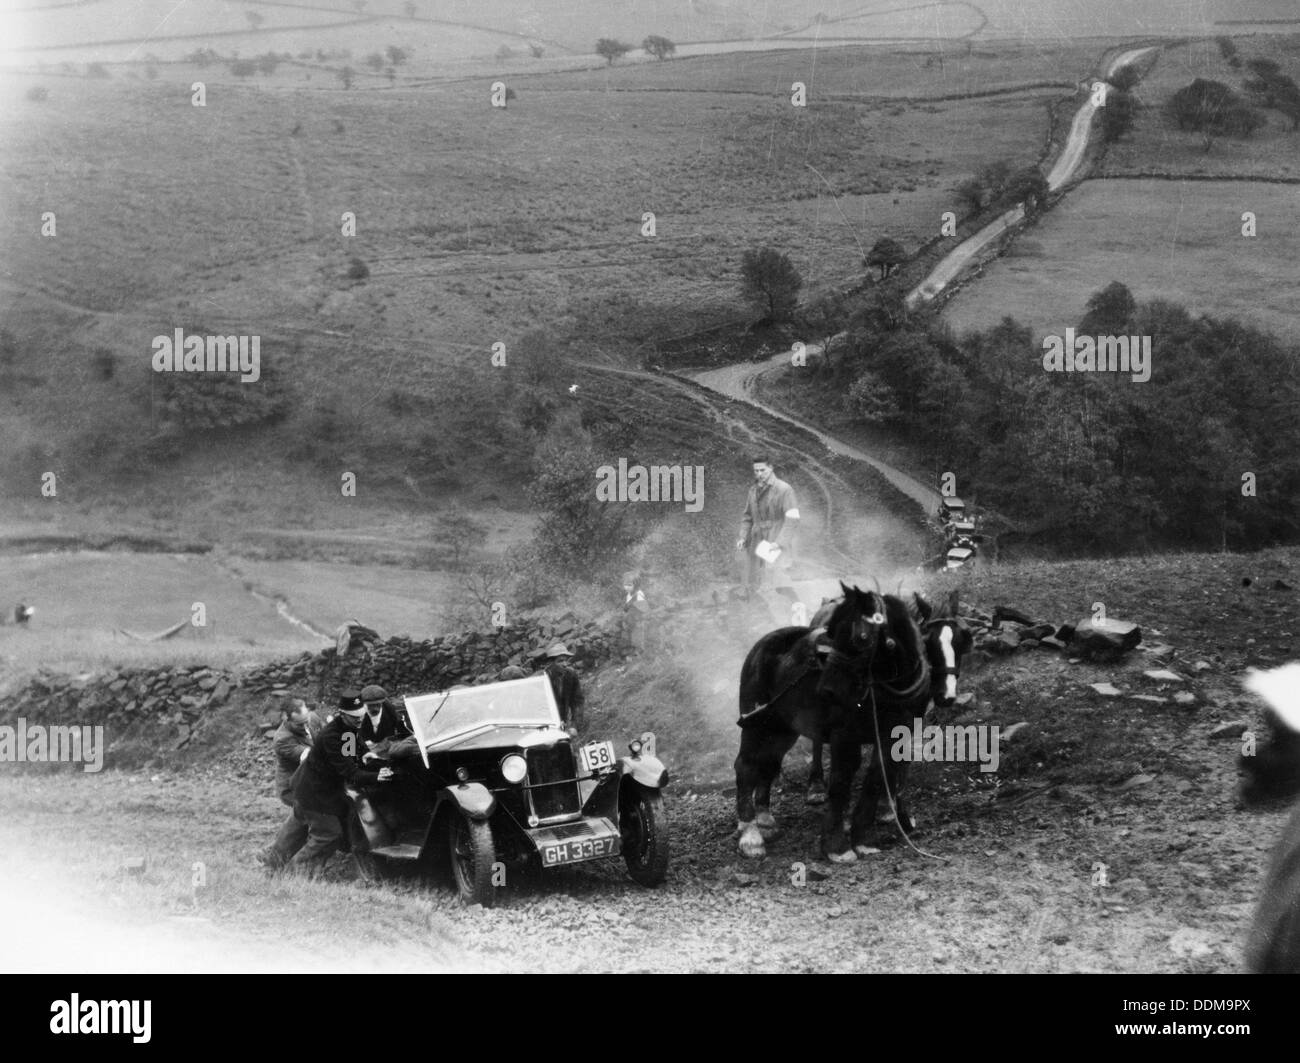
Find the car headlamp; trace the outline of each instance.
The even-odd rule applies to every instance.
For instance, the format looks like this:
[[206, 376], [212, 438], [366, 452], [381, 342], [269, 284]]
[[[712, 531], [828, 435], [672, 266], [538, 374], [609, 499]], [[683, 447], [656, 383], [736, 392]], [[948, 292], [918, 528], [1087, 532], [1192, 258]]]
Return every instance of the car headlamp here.
[[500, 765], [501, 774], [510, 784], [517, 784], [523, 781], [527, 774], [527, 764], [524, 758], [518, 754], [512, 753], [503, 758]]

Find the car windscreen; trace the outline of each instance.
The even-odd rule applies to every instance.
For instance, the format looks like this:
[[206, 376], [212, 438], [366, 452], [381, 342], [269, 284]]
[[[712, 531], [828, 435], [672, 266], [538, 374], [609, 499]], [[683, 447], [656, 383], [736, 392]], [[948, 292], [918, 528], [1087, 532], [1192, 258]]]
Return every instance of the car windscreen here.
[[527, 678], [404, 698], [413, 728], [422, 745], [488, 726], [559, 726], [561, 722], [548, 676], [541, 674]]

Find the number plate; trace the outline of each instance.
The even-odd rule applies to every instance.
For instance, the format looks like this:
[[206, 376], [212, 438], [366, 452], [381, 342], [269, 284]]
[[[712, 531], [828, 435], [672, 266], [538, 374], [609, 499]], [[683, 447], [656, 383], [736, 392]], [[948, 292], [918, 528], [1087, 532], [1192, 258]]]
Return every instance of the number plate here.
[[540, 847], [543, 866], [548, 867], [617, 855], [620, 851], [619, 837], [615, 835], [601, 838], [577, 838]]
[[579, 749], [582, 773], [587, 774], [592, 774], [614, 768], [616, 761], [613, 742], [611, 741], [589, 743]]

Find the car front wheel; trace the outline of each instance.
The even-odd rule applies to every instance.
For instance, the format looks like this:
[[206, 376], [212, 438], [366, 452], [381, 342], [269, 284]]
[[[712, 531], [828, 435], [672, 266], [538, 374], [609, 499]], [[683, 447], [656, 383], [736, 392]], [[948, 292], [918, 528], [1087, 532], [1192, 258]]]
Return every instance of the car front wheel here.
[[487, 821], [472, 820], [462, 813], [454, 815], [448, 831], [450, 863], [454, 881], [460, 896], [466, 903], [490, 907], [494, 902], [493, 869], [497, 859], [490, 825]]
[[662, 794], [628, 779], [621, 789], [619, 801], [623, 853], [630, 877], [641, 885], [651, 887], [661, 884], [666, 878], [669, 859], [669, 844]]

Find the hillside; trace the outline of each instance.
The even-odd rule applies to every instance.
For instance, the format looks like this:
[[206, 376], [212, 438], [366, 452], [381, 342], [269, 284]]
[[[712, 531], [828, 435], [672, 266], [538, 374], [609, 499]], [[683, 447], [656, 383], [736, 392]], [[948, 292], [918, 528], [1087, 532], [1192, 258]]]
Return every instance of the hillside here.
[[[1238, 743], [1208, 737], [1221, 722], [1259, 726], [1260, 709], [1238, 686], [1243, 667], [1294, 658], [1300, 649], [1294, 590], [1275, 590], [1274, 580], [1300, 586], [1300, 553], [1293, 549], [1250, 555], [1188, 555], [1115, 562], [1006, 566], [963, 585], [963, 596], [987, 608], [999, 602], [1060, 621], [1086, 615], [1100, 599], [1110, 615], [1140, 622], [1144, 645], [1119, 666], [1073, 664], [1043, 648], [970, 665], [962, 686], [974, 699], [941, 722], [1027, 724], [1003, 749], [999, 773], [990, 777], [961, 764], [921, 764], [912, 770], [913, 804], [925, 829], [917, 841], [946, 862], [922, 858], [880, 834], [884, 851], [850, 867], [830, 867], [804, 892], [790, 890], [788, 865], [814, 857], [817, 814], [802, 804], [803, 761], [796, 751], [774, 808], [787, 829], [768, 862], [740, 866], [730, 836], [734, 823], [727, 762], [735, 746], [733, 683], [715, 658], [604, 667], [589, 683], [592, 732], [618, 739], [652, 726], [676, 780], [666, 794], [675, 847], [670, 881], [659, 891], [640, 891], [601, 864], [559, 873], [543, 888], [515, 890], [489, 921], [457, 907], [446, 893], [402, 881], [379, 888], [385, 904], [356, 933], [284, 917], [303, 906], [377, 894], [339, 882], [267, 886], [245, 855], [268, 839], [277, 817], [259, 700], [234, 699], [208, 731], [207, 745], [176, 755], [159, 748], [148, 767], [90, 775], [28, 772], [0, 780], [11, 814], [0, 832], [33, 883], [92, 912], [112, 897], [117, 920], [136, 928], [143, 955], [159, 954], [184, 920], [199, 917], [189, 961], [164, 958], [167, 969], [198, 969], [214, 962], [205, 927], [218, 926], [226, 947], [256, 969], [278, 961], [253, 954], [256, 936], [278, 926], [283, 966], [319, 947], [328, 967], [376, 964], [387, 969], [464, 969], [508, 963], [513, 970], [866, 970], [1226, 972], [1236, 970], [1255, 888], [1283, 814], [1237, 812], [1232, 801]], [[193, 893], [177, 884], [195, 858], [205, 862], [212, 887]], [[122, 882], [114, 872], [126, 855], [149, 853], [146, 876]], [[581, 943], [558, 952], [549, 947], [553, 926], [582, 925]], [[1140, 674], [1156, 665], [1185, 677], [1164, 687]], [[626, 919], [636, 916], [660, 931], [628, 940]], [[209, 825], [200, 839], [189, 829], [195, 807], [203, 807]], [[1124, 696], [1104, 699], [1088, 688], [1101, 680], [1114, 683]], [[808, 932], [827, 918], [839, 919], [834, 936]], [[92, 824], [81, 813], [89, 801], [103, 808]], [[375, 953], [373, 943], [388, 936], [398, 945]], [[1106, 887], [1096, 887], [1097, 864], [1106, 865]], [[342, 941], [355, 947], [347, 960], [335, 951]]]

